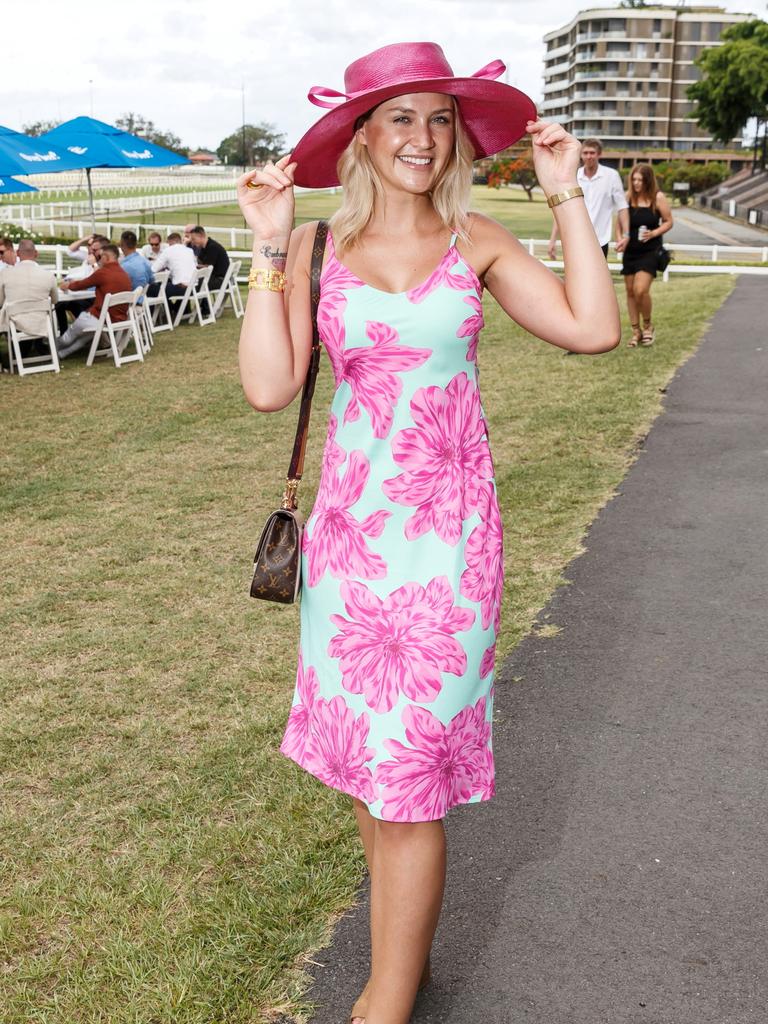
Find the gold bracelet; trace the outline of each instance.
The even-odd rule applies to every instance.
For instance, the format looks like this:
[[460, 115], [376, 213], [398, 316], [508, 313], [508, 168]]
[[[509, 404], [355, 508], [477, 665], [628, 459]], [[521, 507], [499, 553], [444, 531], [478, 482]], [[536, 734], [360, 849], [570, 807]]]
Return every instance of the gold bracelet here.
[[276, 292], [284, 292], [286, 285], [286, 273], [270, 268], [256, 268], [250, 270], [248, 277], [248, 288], [251, 290], [260, 290]]
[[547, 205], [552, 208], [570, 199], [584, 196], [583, 190], [580, 186], [576, 186], [554, 194], [547, 198]]

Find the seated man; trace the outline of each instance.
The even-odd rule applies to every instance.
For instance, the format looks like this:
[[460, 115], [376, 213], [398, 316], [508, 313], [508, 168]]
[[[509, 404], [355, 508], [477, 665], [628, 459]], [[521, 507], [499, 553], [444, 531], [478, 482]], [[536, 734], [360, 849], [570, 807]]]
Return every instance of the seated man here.
[[198, 253], [198, 249], [195, 245], [191, 237], [191, 234], [196, 225], [194, 223], [186, 224], [183, 230], [183, 244], [192, 249], [197, 258]]
[[7, 237], [2, 237], [0, 240], [0, 273], [8, 267], [15, 266], [17, 261], [13, 240]]
[[7, 329], [2, 310], [3, 304], [23, 300], [39, 300], [40, 311], [32, 311], [21, 314], [14, 320], [19, 330], [34, 337], [47, 338], [47, 317], [45, 311], [48, 299], [55, 304], [58, 294], [55, 275], [52, 270], [41, 267], [37, 262], [38, 254], [34, 242], [30, 239], [22, 239], [18, 244], [18, 265], [8, 268], [0, 277], [0, 330]]
[[167, 248], [167, 243], [162, 241], [161, 236], [158, 232], [153, 231], [147, 237], [147, 243], [140, 249], [141, 253], [150, 264]]
[[133, 231], [127, 230], [121, 234], [120, 249], [123, 254], [119, 262], [130, 278], [133, 288], [142, 287], [153, 283], [154, 279], [152, 269], [149, 263], [137, 249], [138, 240], [136, 235]]
[[[80, 313], [74, 322], [60, 339], [59, 346], [59, 358], [63, 359], [85, 347], [89, 342], [89, 337], [96, 329], [106, 295], [114, 293], [132, 291], [131, 281], [128, 275], [118, 262], [119, 252], [116, 246], [109, 244], [102, 247], [98, 269], [87, 278], [72, 285], [67, 282], [62, 283], [61, 288], [66, 291], [71, 287], [82, 288], [95, 286], [96, 292], [95, 300], [88, 311]], [[110, 307], [110, 317], [116, 323], [127, 319], [127, 304]]]
[[[155, 274], [166, 269], [170, 270], [170, 278], [166, 287], [166, 293], [169, 298], [184, 294], [197, 268], [194, 254], [192, 249], [183, 244], [181, 236], [177, 231], [168, 235], [168, 248], [154, 261], [153, 270]], [[149, 294], [157, 294], [159, 287], [153, 286]]]
[[[109, 239], [99, 234], [91, 234], [72, 243], [69, 247], [69, 257], [81, 261], [81, 266], [69, 269], [65, 275], [65, 280], [69, 282], [79, 281], [89, 276], [98, 268], [102, 247], [109, 244]], [[61, 336], [66, 332], [69, 323], [67, 314], [71, 314], [74, 320], [81, 313], [87, 311], [91, 306], [93, 301], [90, 297], [71, 301], [60, 301], [56, 303], [55, 310], [58, 331]], [[71, 290], [81, 290], [79, 287]]]
[[230, 262], [229, 257], [223, 246], [212, 238], [208, 237], [205, 230], [202, 226], [194, 226], [190, 235], [193, 247], [197, 250], [197, 258], [199, 266], [209, 266], [213, 267], [209, 283], [209, 288], [219, 288], [223, 282]]

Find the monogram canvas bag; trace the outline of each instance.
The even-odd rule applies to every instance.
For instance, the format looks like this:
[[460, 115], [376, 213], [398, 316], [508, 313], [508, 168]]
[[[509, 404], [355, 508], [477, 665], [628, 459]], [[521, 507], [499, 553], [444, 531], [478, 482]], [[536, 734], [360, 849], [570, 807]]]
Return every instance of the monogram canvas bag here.
[[320, 343], [317, 322], [317, 312], [320, 295], [320, 276], [328, 227], [326, 221], [319, 221], [313, 247], [310, 276], [312, 331], [312, 353], [302, 393], [295, 441], [281, 506], [269, 516], [256, 548], [250, 594], [254, 598], [284, 603], [294, 603], [299, 595], [301, 583], [301, 548], [303, 529], [303, 520], [298, 509], [298, 486], [302, 475], [310, 416], [311, 404], [320, 358]]

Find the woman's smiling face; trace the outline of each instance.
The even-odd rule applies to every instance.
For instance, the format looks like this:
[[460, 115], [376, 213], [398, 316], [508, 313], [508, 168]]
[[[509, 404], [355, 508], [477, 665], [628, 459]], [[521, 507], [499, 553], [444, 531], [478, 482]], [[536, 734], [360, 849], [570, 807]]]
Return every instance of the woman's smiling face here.
[[378, 106], [358, 130], [358, 139], [367, 146], [370, 157], [383, 184], [415, 194], [423, 194], [430, 191], [440, 178], [451, 157], [454, 146], [455, 105], [452, 97], [438, 93], [415, 93], [392, 98]]

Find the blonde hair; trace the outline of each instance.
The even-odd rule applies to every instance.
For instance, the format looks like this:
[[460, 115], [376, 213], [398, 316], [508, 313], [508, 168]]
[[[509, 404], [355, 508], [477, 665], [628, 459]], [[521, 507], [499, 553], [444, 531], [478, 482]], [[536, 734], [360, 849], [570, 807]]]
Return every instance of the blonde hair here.
[[[640, 199], [647, 201], [654, 213], [656, 209], [656, 198], [659, 190], [655, 174], [650, 164], [644, 163], [638, 163], [632, 167], [628, 181], [629, 186], [627, 194], [628, 201], [631, 206], [637, 206]], [[643, 185], [640, 195], [636, 193], [632, 185], [632, 179], [635, 174], [639, 174]]]
[[[366, 145], [360, 142], [356, 132], [337, 163], [337, 173], [343, 189], [342, 206], [329, 220], [336, 250], [340, 253], [356, 243], [373, 216], [376, 200], [383, 199], [383, 190]], [[454, 109], [454, 149], [451, 158], [431, 193], [432, 203], [445, 227], [457, 232], [462, 239], [467, 239], [468, 210], [471, 191], [474, 148], [464, 127], [456, 100], [452, 97]], [[356, 129], [374, 112], [370, 111], [359, 122]]]

